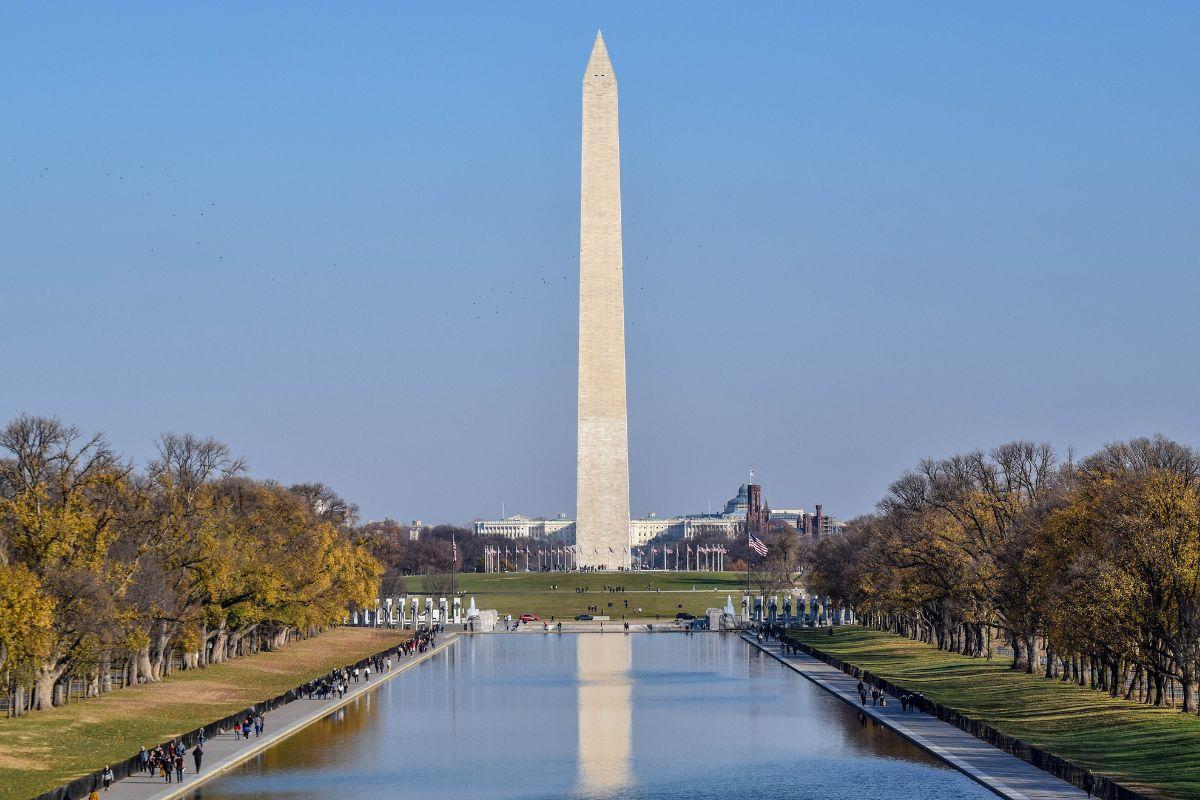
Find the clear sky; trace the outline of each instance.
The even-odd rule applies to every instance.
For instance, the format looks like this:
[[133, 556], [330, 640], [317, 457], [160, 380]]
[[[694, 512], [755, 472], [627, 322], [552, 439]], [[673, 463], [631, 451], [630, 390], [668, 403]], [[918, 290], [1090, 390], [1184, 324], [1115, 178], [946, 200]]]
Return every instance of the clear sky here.
[[0, 371], [0, 416], [46, 413], [106, 434], [121, 451], [143, 460], [160, 431], [192, 432], [227, 440], [258, 476], [326, 482], [363, 507], [364, 517], [458, 521], [500, 512], [574, 513], [580, 81], [596, 29], [603, 28], [620, 83], [633, 514], [715, 509], [756, 466], [768, 502], [850, 516], [870, 509], [892, 479], [917, 460], [1028, 437], [1087, 453], [1109, 440], [1158, 432], [1200, 445], [1200, 269], [1200, 5], [1193, 3], [481, 3], [477, 4], [109, 3], [7, 3], [0, 15], [0, 311], [6, 335]]

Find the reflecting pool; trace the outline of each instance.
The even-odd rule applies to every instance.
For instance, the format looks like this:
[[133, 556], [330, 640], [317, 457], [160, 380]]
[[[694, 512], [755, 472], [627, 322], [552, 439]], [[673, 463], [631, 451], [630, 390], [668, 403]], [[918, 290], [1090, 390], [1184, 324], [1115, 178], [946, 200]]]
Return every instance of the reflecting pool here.
[[269, 800], [378, 800], [382, 798], [485, 800], [709, 800], [907, 798], [925, 800], [995, 797], [990, 792], [881, 727], [733, 635], [629, 634], [614, 633], [572, 635], [502, 634], [468, 637], [189, 795], [194, 800], [258, 799]]

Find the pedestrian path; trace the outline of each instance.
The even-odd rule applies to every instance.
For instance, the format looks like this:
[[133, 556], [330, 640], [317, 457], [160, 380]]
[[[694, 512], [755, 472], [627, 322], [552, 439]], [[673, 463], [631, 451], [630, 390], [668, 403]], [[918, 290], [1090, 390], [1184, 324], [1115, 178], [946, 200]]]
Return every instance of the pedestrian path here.
[[749, 636], [743, 636], [748, 642], [841, 699], [943, 760], [1002, 797], [1012, 800], [1068, 800], [1088, 797], [1084, 791], [935, 717], [923, 713], [902, 711], [898, 700], [885, 707], [861, 706], [855, 678], [819, 660], [804, 654], [784, 654], [777, 643], [759, 643]]
[[153, 778], [147, 775], [135, 775], [116, 782], [107, 792], [100, 792], [104, 800], [169, 800], [188, 794], [207, 780], [247, 760], [319, 719], [346, 705], [406, 670], [433, 657], [454, 644], [458, 637], [458, 633], [443, 633], [439, 645], [420, 655], [400, 658], [398, 662], [394, 661], [392, 669], [367, 682], [350, 684], [347, 694], [340, 700], [299, 699], [264, 715], [266, 729], [262, 736], [249, 740], [236, 739], [230, 732], [205, 741], [201, 775], [193, 773], [193, 761], [189, 749], [183, 783], [165, 783], [161, 777]]

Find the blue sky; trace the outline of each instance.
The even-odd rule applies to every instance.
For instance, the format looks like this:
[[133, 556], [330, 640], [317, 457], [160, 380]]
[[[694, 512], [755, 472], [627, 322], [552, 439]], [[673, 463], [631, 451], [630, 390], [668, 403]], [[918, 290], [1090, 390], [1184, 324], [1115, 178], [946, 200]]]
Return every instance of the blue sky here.
[[843, 517], [870, 510], [892, 479], [919, 459], [1030, 437], [1087, 453], [1109, 440], [1158, 432], [1200, 445], [1197, 300], [1200, 296], [1199, 6], [1192, 4], [494, 3], [448, 5], [260, 3], [89, 3], [8, 4], [0, 13], [0, 288], [7, 340], [0, 376], [0, 416], [47, 413], [107, 434], [120, 450], [142, 460], [160, 431], [188, 431], [223, 438], [264, 478], [327, 481], [374, 517], [458, 522], [506, 509], [539, 515], [573, 511], [580, 79], [596, 29], [602, 26], [620, 83], [633, 514], [691, 512], [724, 502], [754, 463], [772, 506], [814, 505]]

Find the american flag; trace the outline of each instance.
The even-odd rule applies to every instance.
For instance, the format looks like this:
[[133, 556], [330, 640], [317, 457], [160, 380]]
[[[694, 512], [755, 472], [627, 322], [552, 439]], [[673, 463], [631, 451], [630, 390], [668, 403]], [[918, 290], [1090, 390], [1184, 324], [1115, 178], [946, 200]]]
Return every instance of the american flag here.
[[759, 539], [752, 534], [749, 535], [749, 547], [756, 553], [761, 556], [766, 556], [768, 552], [768, 547]]

